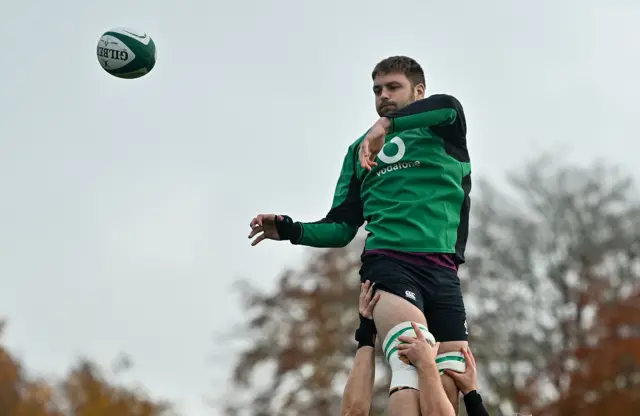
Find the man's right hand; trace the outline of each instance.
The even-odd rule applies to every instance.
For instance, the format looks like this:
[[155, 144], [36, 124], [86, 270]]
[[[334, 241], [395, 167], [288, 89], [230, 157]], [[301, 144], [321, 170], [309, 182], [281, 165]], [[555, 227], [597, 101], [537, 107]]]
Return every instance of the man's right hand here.
[[380, 292], [374, 294], [374, 286], [368, 279], [366, 282], [361, 284], [359, 300], [359, 309], [360, 325], [356, 332], [356, 341], [358, 341], [358, 348], [365, 346], [374, 347], [377, 331], [373, 318], [373, 310], [380, 297]]
[[276, 221], [283, 221], [283, 216], [272, 214], [260, 214], [254, 217], [250, 223], [251, 230], [248, 236], [249, 239], [256, 237], [251, 243], [251, 246], [255, 246], [265, 239], [280, 241], [281, 239], [276, 228]]
[[374, 285], [368, 279], [365, 283], [361, 283], [361, 286], [359, 300], [359, 312], [362, 317], [366, 319], [373, 320], [373, 310], [378, 301], [381, 296], [379, 292], [374, 294]]

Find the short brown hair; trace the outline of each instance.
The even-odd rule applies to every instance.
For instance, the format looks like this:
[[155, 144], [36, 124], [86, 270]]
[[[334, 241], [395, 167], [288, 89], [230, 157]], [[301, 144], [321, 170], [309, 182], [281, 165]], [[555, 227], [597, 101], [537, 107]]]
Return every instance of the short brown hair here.
[[380, 61], [375, 67], [372, 73], [372, 79], [375, 79], [377, 75], [382, 74], [382, 75], [394, 72], [400, 72], [404, 74], [414, 86], [420, 84], [425, 85], [425, 76], [423, 70], [417, 61], [407, 56], [392, 56]]

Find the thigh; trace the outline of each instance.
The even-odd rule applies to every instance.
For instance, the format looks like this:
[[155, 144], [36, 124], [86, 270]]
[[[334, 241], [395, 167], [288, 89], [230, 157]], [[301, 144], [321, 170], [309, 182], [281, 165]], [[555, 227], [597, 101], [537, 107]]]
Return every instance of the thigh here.
[[383, 255], [369, 255], [364, 258], [360, 274], [362, 283], [367, 280], [375, 284], [375, 290], [382, 293], [373, 313], [374, 320], [379, 334], [379, 340], [382, 344], [391, 329], [404, 322], [413, 321], [425, 325], [426, 321], [423, 311], [424, 303], [419, 286], [405, 270], [403, 263], [394, 258]]
[[392, 294], [403, 299], [418, 308], [421, 312], [424, 311], [425, 299], [423, 298], [420, 286], [415, 280], [412, 274], [400, 260], [384, 255], [369, 255], [362, 258], [364, 259], [360, 271], [360, 277], [362, 282], [369, 281], [375, 284], [375, 290], [381, 290]]
[[[425, 313], [430, 331], [441, 345], [441, 352], [459, 351], [462, 346], [466, 345], [468, 334], [466, 316], [466, 312], [459, 279], [455, 270], [442, 267], [434, 267], [427, 270], [430, 292], [425, 297]], [[435, 283], [435, 290], [431, 289]]]

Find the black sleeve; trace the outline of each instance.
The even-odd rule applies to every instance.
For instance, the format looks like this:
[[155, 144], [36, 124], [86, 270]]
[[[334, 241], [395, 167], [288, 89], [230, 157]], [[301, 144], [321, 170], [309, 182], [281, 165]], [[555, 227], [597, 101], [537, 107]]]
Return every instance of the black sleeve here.
[[482, 398], [478, 392], [474, 390], [464, 395], [464, 400], [465, 406], [468, 416], [489, 416], [489, 414], [483, 403]]
[[454, 96], [443, 94], [436, 94], [415, 102], [402, 109], [387, 116], [391, 122], [390, 132], [398, 132], [418, 128], [428, 128], [444, 139], [448, 152], [458, 160], [465, 162], [469, 161], [466, 138], [467, 130], [465, 115], [461, 103]]

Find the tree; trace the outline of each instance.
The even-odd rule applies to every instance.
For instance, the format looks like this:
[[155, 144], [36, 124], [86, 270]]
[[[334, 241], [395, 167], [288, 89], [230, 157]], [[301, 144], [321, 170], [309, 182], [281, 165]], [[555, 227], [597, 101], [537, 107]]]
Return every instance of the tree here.
[[[491, 414], [512, 414], [527, 407], [542, 408], [566, 392], [566, 377], [596, 324], [593, 318], [604, 306], [623, 301], [638, 278], [640, 246], [640, 207], [631, 179], [604, 165], [561, 167], [549, 158], [533, 161], [518, 173], [509, 176], [509, 188], [501, 192], [486, 182], [478, 181], [472, 196], [472, 228], [467, 252], [469, 261], [460, 269], [469, 323], [470, 343], [478, 362], [480, 381]], [[346, 249], [315, 251], [308, 267], [301, 271], [288, 271], [283, 274], [274, 293], [261, 293], [245, 283], [242, 287], [251, 316], [248, 326], [253, 344], [240, 355], [233, 379], [236, 390], [248, 393], [248, 399], [229, 405], [228, 414], [237, 416], [247, 409], [254, 415], [287, 414], [334, 415], [354, 351], [353, 332], [357, 326], [357, 301], [359, 257], [362, 242], [358, 241]], [[373, 414], [381, 414], [387, 401], [386, 380], [380, 380]], [[595, 289], [607, 303], [597, 302], [588, 295]], [[535, 378], [538, 389], [525, 389]], [[375, 369], [387, 378], [384, 364]], [[267, 382], [258, 387], [257, 377]]]
[[[233, 376], [234, 392], [250, 390], [249, 399], [236, 403], [230, 403], [226, 410], [229, 415], [239, 415], [246, 411], [253, 415], [266, 415], [279, 414], [286, 415], [333, 416], [339, 413], [342, 390], [355, 350], [354, 332], [358, 325], [357, 304], [359, 289], [359, 253], [356, 247], [362, 242], [358, 242], [345, 249], [335, 249], [317, 252], [307, 267], [301, 271], [289, 270], [281, 275], [275, 293], [261, 293], [244, 281], [239, 288], [246, 300], [245, 308], [250, 316], [248, 327], [254, 344], [240, 354]], [[378, 399], [373, 414], [380, 414], [386, 405]], [[383, 379], [377, 386], [379, 391], [386, 391], [387, 385]], [[266, 381], [261, 387], [258, 378]], [[385, 367], [377, 365], [378, 372]]]
[[73, 416], [92, 416], [96, 415], [105, 416], [151, 416], [168, 415], [171, 409], [167, 403], [151, 400], [142, 390], [135, 390], [114, 384], [108, 381], [96, 365], [87, 360], [83, 360], [76, 364], [67, 377], [59, 384], [60, 392], [62, 397], [60, 401], [62, 408], [71, 409]]
[[[97, 365], [88, 360], [80, 360], [64, 379], [52, 383], [41, 379], [35, 379], [28, 376], [23, 367], [6, 349], [0, 346], [0, 415], [11, 416], [153, 416], [168, 415], [171, 409], [167, 403], [154, 401], [141, 392], [108, 381], [99, 369]], [[3, 326], [0, 321], [0, 336]]]
[[587, 416], [609, 415], [630, 416], [640, 414], [640, 284], [633, 294], [621, 300], [607, 301], [603, 295], [603, 290], [589, 290], [590, 303], [598, 304], [597, 313], [585, 343], [572, 351], [573, 366], [564, 372], [561, 362], [550, 361], [550, 365], [545, 372], [536, 375], [529, 380], [527, 389], [523, 392], [525, 400], [540, 397], [536, 389], [544, 388], [546, 378], [562, 378], [566, 387], [555, 401], [535, 409], [535, 400], [529, 400], [528, 404], [533, 414], [550, 416], [576, 414]]
[[[589, 296], [592, 290], [599, 290], [602, 299], [612, 303], [624, 298], [638, 278], [640, 245], [639, 204], [630, 178], [622, 175], [615, 169], [601, 164], [589, 167], [574, 166], [560, 167], [553, 161], [541, 159], [531, 164], [520, 173], [511, 177], [510, 194], [501, 193], [486, 183], [480, 183], [473, 209], [474, 225], [471, 235], [470, 261], [465, 270], [465, 299], [468, 308], [471, 342], [477, 357], [484, 384], [496, 394], [488, 396], [488, 402], [501, 407], [505, 413], [511, 413], [532, 402], [519, 394], [536, 374], [545, 374], [545, 388], [537, 390], [536, 403], [547, 403], [565, 390], [564, 379], [569, 367], [575, 360], [575, 351], [585, 344], [594, 324], [592, 317], [600, 305]], [[552, 365], [558, 366], [558, 371], [548, 372]]]
[[[28, 380], [22, 367], [7, 350], [0, 345], [0, 414], [10, 416], [62, 416], [61, 413], [55, 411], [49, 408], [48, 404], [52, 398], [52, 392], [50, 387], [45, 383], [39, 380]], [[0, 320], [0, 337], [6, 323]]]

